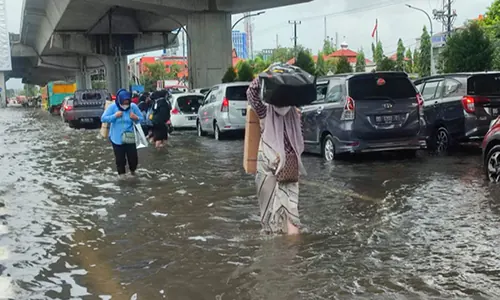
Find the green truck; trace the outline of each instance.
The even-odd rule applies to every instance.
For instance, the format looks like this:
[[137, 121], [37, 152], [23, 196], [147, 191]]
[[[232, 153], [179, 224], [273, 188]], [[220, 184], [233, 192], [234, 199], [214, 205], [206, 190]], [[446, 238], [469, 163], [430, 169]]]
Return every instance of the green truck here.
[[46, 94], [46, 97], [44, 97], [46, 100], [44, 107], [52, 114], [59, 114], [61, 107], [61, 105], [65, 97], [69, 96], [73, 96], [77, 88], [76, 83], [67, 82], [61, 81], [56, 81], [54, 82], [49, 82], [45, 90]]

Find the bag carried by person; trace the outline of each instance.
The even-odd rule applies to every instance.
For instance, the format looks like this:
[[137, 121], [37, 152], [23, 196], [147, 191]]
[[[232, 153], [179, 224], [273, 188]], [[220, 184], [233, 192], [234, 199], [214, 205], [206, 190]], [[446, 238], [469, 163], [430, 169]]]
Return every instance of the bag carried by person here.
[[122, 135], [122, 144], [132, 144], [136, 143], [136, 134], [133, 132], [123, 132]]
[[306, 72], [298, 67], [286, 64], [273, 64], [266, 70], [259, 75], [261, 86], [261, 96], [264, 101], [277, 107], [295, 106], [297, 107], [309, 104], [316, 100], [317, 96], [316, 87], [316, 77]]
[[148, 146], [148, 142], [143, 130], [142, 129], [141, 125], [134, 123], [134, 135], [136, 147], [138, 149], [144, 148]]

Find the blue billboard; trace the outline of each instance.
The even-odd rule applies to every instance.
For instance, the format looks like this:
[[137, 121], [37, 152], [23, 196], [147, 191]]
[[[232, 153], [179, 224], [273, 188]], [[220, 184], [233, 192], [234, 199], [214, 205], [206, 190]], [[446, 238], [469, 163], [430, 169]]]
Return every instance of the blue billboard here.
[[239, 58], [246, 59], [250, 56], [248, 54], [247, 43], [247, 35], [245, 32], [237, 31], [232, 31], [232, 38], [233, 46]]

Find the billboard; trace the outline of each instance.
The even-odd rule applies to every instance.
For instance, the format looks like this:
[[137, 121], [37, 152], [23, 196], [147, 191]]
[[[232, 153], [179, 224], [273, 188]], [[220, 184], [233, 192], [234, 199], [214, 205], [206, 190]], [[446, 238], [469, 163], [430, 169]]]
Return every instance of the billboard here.
[[12, 69], [10, 41], [7, 25], [6, 0], [0, 0], [0, 71], [11, 71]]

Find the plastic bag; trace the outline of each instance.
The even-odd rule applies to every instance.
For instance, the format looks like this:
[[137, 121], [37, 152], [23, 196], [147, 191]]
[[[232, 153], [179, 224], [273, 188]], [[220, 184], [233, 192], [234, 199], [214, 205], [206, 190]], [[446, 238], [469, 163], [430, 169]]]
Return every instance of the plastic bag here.
[[261, 83], [261, 92], [262, 98], [265, 102], [279, 107], [290, 106], [297, 106], [297, 107], [309, 104], [316, 100], [317, 96], [316, 87], [316, 77], [295, 66], [290, 66], [281, 73], [279, 68], [270, 69], [259, 74], [259, 76]]
[[134, 127], [135, 139], [136, 148], [139, 149], [143, 148], [148, 147], [148, 142], [146, 137], [144, 133], [140, 124], [134, 123]]

